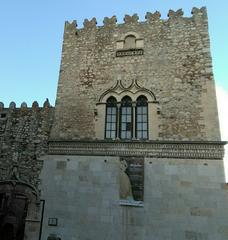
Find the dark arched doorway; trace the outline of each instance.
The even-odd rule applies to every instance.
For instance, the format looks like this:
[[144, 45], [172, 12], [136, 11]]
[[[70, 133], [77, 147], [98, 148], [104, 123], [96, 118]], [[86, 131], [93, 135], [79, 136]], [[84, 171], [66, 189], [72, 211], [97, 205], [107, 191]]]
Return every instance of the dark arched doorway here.
[[13, 189], [7, 188], [9, 189], [3, 189], [7, 191], [0, 193], [0, 239], [3, 240], [23, 240], [24, 238], [25, 220], [27, 215], [28, 203], [29, 202], [27, 196], [23, 193], [16, 190], [18, 189], [12, 188]]

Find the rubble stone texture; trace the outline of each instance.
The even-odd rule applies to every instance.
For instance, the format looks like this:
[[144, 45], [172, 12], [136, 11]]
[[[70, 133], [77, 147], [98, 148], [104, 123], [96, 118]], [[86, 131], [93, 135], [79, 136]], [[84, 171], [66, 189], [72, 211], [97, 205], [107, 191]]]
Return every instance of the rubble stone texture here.
[[40, 156], [47, 154], [48, 146], [48, 141], [51, 127], [53, 122], [54, 108], [49, 106], [49, 102], [45, 102], [44, 107], [39, 107], [36, 101], [34, 102], [32, 108], [27, 108], [27, 105], [23, 103], [20, 108], [16, 108], [16, 104], [11, 103], [9, 108], [1, 108], [0, 111], [0, 172], [1, 170], [0, 180], [9, 180], [12, 174], [12, 167], [17, 166], [18, 175], [22, 181], [29, 183], [37, 187], [39, 183], [39, 174], [42, 167], [42, 163], [39, 159]]
[[[123, 24], [116, 24], [116, 16], [104, 19], [104, 26], [96, 26], [96, 19], [85, 20], [83, 29], [76, 29], [76, 22], [70, 23], [66, 22], [65, 27], [64, 39], [55, 115], [57, 120], [52, 130], [51, 138], [56, 139], [96, 139], [94, 110], [101, 94], [114, 85], [119, 79], [128, 87], [135, 78], [141, 86], [147, 88], [153, 92], [160, 104], [159, 129], [158, 140], [220, 140], [215, 91], [209, 41], [207, 16], [205, 7], [201, 9], [193, 8], [192, 17], [183, 17], [183, 10], [176, 11], [170, 10], [167, 20], [160, 19], [160, 12], [146, 13], [146, 22], [139, 22], [136, 13], [132, 16], [126, 15]], [[143, 46], [144, 54], [140, 56], [122, 57], [116, 57], [117, 43], [129, 34], [134, 34], [144, 42]]]

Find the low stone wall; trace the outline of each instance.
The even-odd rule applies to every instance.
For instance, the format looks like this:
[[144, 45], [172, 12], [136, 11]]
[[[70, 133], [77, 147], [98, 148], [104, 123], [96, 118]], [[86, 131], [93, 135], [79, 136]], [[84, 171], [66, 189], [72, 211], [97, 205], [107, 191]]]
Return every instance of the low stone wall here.
[[37, 102], [34, 102], [31, 108], [28, 108], [26, 104], [22, 103], [21, 107], [17, 108], [15, 102], [10, 104], [9, 108], [5, 108], [1, 102], [0, 105], [0, 181], [11, 179], [12, 175], [16, 175], [23, 181], [31, 184], [36, 187], [39, 183], [39, 174], [42, 167], [42, 162], [37, 159], [46, 153], [48, 148], [47, 147], [50, 131], [52, 125], [54, 112], [54, 108], [49, 105], [48, 99], [41, 108], [39, 107]]

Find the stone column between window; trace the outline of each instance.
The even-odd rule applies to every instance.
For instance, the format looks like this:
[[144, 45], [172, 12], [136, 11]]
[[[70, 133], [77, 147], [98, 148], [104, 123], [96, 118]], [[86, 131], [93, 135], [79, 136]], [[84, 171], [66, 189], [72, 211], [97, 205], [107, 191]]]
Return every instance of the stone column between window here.
[[132, 140], [135, 140], [136, 138], [136, 131], [135, 133], [136, 127], [136, 102], [132, 102]]
[[116, 120], [116, 139], [119, 140], [120, 138], [119, 133], [120, 135], [120, 111], [121, 103], [117, 103], [117, 107]]

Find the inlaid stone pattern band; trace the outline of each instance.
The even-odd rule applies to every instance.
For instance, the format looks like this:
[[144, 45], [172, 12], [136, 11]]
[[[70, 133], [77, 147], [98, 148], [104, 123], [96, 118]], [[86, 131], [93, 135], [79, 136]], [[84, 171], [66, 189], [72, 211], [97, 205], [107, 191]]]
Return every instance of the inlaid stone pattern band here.
[[118, 50], [116, 53], [116, 57], [132, 56], [134, 56], [143, 55], [144, 53], [143, 49], [130, 49], [128, 50]]
[[225, 142], [176, 142], [166, 141], [157, 142], [159, 141], [143, 142], [119, 142], [97, 141], [49, 141], [49, 155], [85, 155], [108, 156], [140, 156], [147, 157], [170, 158], [199, 159], [203, 159], [222, 160], [224, 156], [224, 148]]

